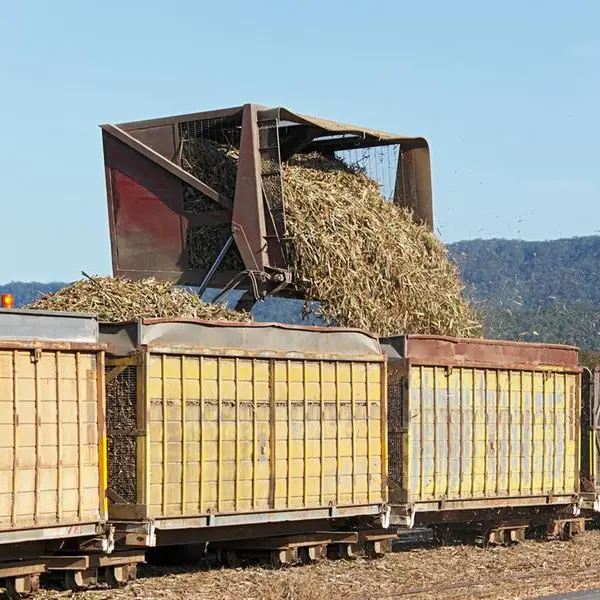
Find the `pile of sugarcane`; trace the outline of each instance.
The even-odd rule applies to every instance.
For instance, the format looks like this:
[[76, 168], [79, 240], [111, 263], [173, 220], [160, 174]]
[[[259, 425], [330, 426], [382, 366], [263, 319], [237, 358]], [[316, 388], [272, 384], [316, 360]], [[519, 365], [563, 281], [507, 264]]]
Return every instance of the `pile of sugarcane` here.
[[[381, 335], [404, 333], [438, 334], [465, 337], [479, 334], [480, 323], [463, 295], [463, 286], [456, 267], [449, 259], [445, 246], [425, 227], [416, 223], [410, 212], [385, 200], [377, 183], [361, 171], [340, 160], [315, 154], [305, 155], [299, 154], [283, 165], [283, 192], [289, 250], [297, 291], [308, 301], [319, 301], [319, 313], [330, 324], [363, 328]], [[192, 140], [185, 145], [182, 166], [201, 180], [228, 197], [234, 196], [238, 153], [234, 148], [206, 140]], [[192, 240], [191, 252], [202, 252], [202, 240]], [[195, 206], [191, 202], [187, 208], [193, 211]], [[207, 210], [205, 204], [196, 208]]]
[[207, 320], [248, 322], [252, 320], [248, 313], [229, 310], [220, 304], [213, 304], [202, 301], [196, 294], [174, 286], [167, 282], [161, 282], [151, 278], [138, 281], [108, 277], [87, 277], [69, 285], [53, 294], [43, 295], [26, 308], [42, 310], [76, 312], [96, 315], [101, 321], [116, 322], [134, 320], [140, 318], [162, 318], [177, 317]]

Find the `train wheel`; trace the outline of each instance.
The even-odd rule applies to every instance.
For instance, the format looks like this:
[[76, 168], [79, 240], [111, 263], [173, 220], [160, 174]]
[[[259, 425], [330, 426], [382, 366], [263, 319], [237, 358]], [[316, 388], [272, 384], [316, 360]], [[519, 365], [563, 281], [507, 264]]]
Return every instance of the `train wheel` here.
[[372, 559], [378, 559], [383, 557], [387, 553], [391, 550], [391, 540], [379, 540], [377, 541], [367, 541], [365, 544], [365, 550], [367, 558]]
[[10, 600], [19, 600], [22, 598], [26, 597], [39, 591], [39, 574], [31, 574], [25, 576], [6, 578], [6, 597]]
[[453, 534], [450, 528], [442, 526], [432, 527], [432, 532], [434, 540], [437, 544], [442, 545], [442, 546], [451, 544], [454, 540]]
[[330, 545], [328, 549], [328, 553], [332, 559], [356, 559], [361, 554], [362, 550], [361, 544], [351, 543], [340, 543]]
[[327, 545], [318, 545], [316, 546], [307, 546], [298, 548], [298, 557], [301, 563], [306, 565], [308, 564], [312, 564], [322, 559], [327, 557]]
[[311, 557], [310, 556], [309, 547], [300, 547], [298, 550], [299, 558], [301, 563], [305, 565], [311, 564], [313, 561]]
[[241, 567], [241, 561], [239, 552], [235, 550], [223, 550], [222, 561], [227, 568], [236, 569]]
[[531, 534], [534, 539], [538, 541], [547, 540], [548, 538], [548, 526], [545, 524], [537, 524], [531, 527]]
[[107, 584], [112, 588], [116, 588], [121, 587], [127, 583], [127, 582], [135, 579], [137, 575], [137, 564], [125, 564], [121, 565], [109, 566], [105, 568], [105, 579]]
[[286, 548], [288, 549], [270, 550], [270, 564], [272, 568], [278, 568], [283, 566], [292, 564], [298, 561], [298, 548]]
[[97, 583], [98, 577], [98, 573], [97, 569], [86, 569], [88, 570], [72, 571], [65, 571], [64, 576], [64, 585], [66, 589], [74, 591], [80, 591], [85, 590]]

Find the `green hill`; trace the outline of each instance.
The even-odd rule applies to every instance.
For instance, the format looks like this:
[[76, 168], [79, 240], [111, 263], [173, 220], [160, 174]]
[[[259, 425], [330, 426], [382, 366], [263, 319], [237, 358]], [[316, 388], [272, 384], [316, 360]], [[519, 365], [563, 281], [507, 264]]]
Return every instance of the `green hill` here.
[[462, 241], [449, 246], [450, 254], [457, 263], [467, 287], [467, 293], [477, 306], [484, 319], [485, 332], [488, 337], [575, 344], [585, 348], [600, 349], [600, 287], [596, 283], [600, 276], [600, 236], [590, 236], [539, 242], [499, 239]]
[[558, 303], [574, 303], [600, 307], [600, 287], [595, 283], [600, 275], [600, 236], [591, 236], [539, 242], [498, 239], [462, 241], [449, 246], [450, 253], [459, 266], [463, 277], [469, 288], [470, 295], [477, 300], [482, 300], [489, 304], [504, 306], [510, 302], [530, 309]]

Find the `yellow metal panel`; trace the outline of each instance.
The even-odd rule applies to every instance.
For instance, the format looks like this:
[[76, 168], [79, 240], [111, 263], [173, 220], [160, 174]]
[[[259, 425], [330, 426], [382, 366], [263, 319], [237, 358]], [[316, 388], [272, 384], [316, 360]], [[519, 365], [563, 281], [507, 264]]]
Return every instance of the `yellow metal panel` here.
[[351, 363], [296, 359], [272, 361], [239, 357], [217, 358], [187, 354], [184, 360], [179, 356], [152, 356], [149, 360], [146, 404], [149, 418], [150, 459], [147, 466], [152, 517], [203, 514], [208, 511], [327, 506], [329, 502], [381, 502], [385, 497], [382, 477], [384, 469], [382, 438], [382, 363]]
[[425, 367], [420, 370], [421, 379], [420, 384], [422, 387], [420, 397], [421, 425], [421, 440], [423, 451], [422, 455], [423, 459], [421, 478], [422, 476], [422, 493], [424, 498], [433, 498], [435, 491], [435, 460], [436, 456], [435, 439], [435, 405], [434, 396], [435, 392], [434, 385], [435, 370], [433, 368]]
[[544, 367], [532, 371], [500, 369], [447, 368], [413, 365], [408, 376], [408, 425], [403, 444], [406, 454], [403, 460], [402, 485], [411, 501], [529, 496], [534, 495], [569, 495], [577, 489], [578, 460], [576, 427], [580, 400], [578, 375]]
[[524, 494], [533, 494], [533, 433], [533, 375], [529, 372], [521, 372], [521, 383], [523, 410], [521, 421], [521, 433], [522, 437], [521, 448], [521, 483]]
[[0, 350], [0, 485], [2, 497], [0, 504], [0, 530], [64, 524], [75, 521], [94, 522], [103, 517], [105, 480], [104, 429], [97, 416], [103, 407], [102, 378], [99, 371], [103, 366], [102, 351], [59, 351], [42, 345], [36, 349]]
[[486, 462], [485, 458], [486, 454], [486, 414], [485, 407], [486, 397], [484, 388], [485, 384], [485, 375], [483, 370], [473, 370], [466, 379], [472, 389], [473, 409], [473, 451], [473, 469], [474, 473], [472, 491], [473, 494], [479, 497], [484, 495], [486, 474]]

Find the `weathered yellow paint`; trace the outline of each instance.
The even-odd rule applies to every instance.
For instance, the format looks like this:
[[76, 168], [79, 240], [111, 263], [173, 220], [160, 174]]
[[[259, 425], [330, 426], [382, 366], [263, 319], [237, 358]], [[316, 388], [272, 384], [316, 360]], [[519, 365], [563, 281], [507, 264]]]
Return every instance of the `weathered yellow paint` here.
[[422, 502], [444, 499], [452, 500], [570, 494], [577, 490], [578, 456], [578, 434], [577, 425], [580, 406], [579, 374], [543, 366], [533, 371], [499, 369], [451, 368], [411, 365], [408, 375], [408, 393], [403, 397], [405, 420], [401, 442], [403, 460], [402, 465], [401, 485], [409, 502]]
[[146, 415], [146, 427], [137, 440], [148, 447], [143, 473], [137, 475], [148, 484], [148, 517], [175, 517], [220, 512], [307, 508], [340, 505], [378, 503], [387, 501], [384, 426], [385, 412], [385, 362], [340, 361], [252, 358], [244, 356], [219, 357], [195, 355], [148, 354], [145, 358], [148, 377], [146, 392], [140, 407]]
[[97, 521], [103, 518], [106, 472], [104, 431], [99, 414], [103, 406], [99, 379], [103, 366], [102, 350], [60, 351], [42, 346], [35, 349], [0, 350], [0, 530], [28, 528]]

